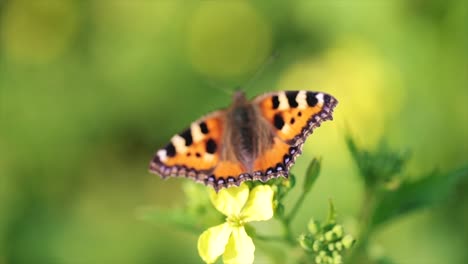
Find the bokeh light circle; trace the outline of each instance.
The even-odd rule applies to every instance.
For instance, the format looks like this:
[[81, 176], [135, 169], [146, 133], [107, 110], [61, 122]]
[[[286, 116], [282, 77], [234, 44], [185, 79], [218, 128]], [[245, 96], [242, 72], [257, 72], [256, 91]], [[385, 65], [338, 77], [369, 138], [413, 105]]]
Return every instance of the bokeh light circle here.
[[50, 0], [46, 1], [11, 1], [6, 4], [4, 15], [1, 20], [1, 39], [4, 51], [7, 57], [15, 62], [31, 64], [40, 64], [47, 63], [62, 55], [73, 42], [73, 38], [78, 31], [79, 21], [79, 17], [74, 2], [67, 0]]
[[400, 72], [390, 64], [384, 61], [377, 51], [365, 42], [349, 38], [349, 39], [338, 42], [335, 47], [332, 47], [319, 57], [305, 59], [291, 66], [282, 76], [278, 86], [282, 89], [304, 89], [327, 92], [335, 96], [339, 101], [334, 117], [342, 128], [348, 127], [354, 133], [366, 135], [364, 145], [371, 146], [378, 142], [385, 133], [386, 126], [399, 117], [405, 97]]

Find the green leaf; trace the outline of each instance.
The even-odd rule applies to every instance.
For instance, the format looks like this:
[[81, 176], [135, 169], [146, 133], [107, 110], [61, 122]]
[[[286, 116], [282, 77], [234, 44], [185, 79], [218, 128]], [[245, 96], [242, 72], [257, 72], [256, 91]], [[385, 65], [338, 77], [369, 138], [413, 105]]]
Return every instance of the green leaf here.
[[371, 187], [371, 188], [383, 183], [394, 181], [397, 176], [402, 172], [409, 159], [409, 152], [407, 151], [399, 152], [391, 150], [383, 139], [376, 149], [371, 151], [366, 149], [362, 149], [358, 146], [353, 138], [348, 134], [346, 137], [346, 142], [349, 150], [367, 187]]
[[377, 226], [395, 218], [413, 211], [440, 203], [448, 198], [457, 184], [463, 179], [468, 179], [468, 165], [462, 168], [446, 173], [432, 173], [416, 181], [410, 182], [404, 182], [396, 191], [387, 191], [383, 193], [380, 201], [377, 206], [371, 222], [372, 226]]
[[320, 173], [321, 161], [321, 159], [314, 158], [310, 163], [307, 169], [303, 189], [304, 193], [308, 193], [310, 191], [314, 184]]

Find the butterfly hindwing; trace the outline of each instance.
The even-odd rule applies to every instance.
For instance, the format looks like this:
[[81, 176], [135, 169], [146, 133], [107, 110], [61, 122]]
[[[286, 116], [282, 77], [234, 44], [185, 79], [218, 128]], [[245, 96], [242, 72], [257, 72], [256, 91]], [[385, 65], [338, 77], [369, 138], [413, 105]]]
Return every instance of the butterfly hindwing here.
[[287, 169], [290, 163], [290, 159], [288, 157], [288, 152], [290, 147], [288, 144], [276, 137], [275, 137], [271, 148], [267, 150], [254, 161], [253, 170], [253, 174], [254, 180], [259, 180], [266, 181], [270, 178], [274, 177], [283, 176], [287, 177], [288, 175]]
[[223, 131], [224, 117], [224, 111], [217, 111], [192, 123], [189, 128], [178, 134], [174, 135], [166, 146], [158, 151], [150, 164], [150, 171], [163, 177], [170, 176], [183, 176], [192, 178], [197, 181], [201, 182], [205, 182], [208, 176], [217, 165], [220, 159], [219, 151], [221, 147], [221, 140]]

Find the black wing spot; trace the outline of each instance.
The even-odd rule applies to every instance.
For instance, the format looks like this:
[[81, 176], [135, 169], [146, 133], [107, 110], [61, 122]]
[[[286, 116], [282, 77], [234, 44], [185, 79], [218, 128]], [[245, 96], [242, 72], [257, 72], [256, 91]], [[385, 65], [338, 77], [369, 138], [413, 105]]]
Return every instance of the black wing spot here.
[[180, 136], [184, 138], [185, 142], [185, 146], [189, 146], [193, 143], [192, 134], [191, 136], [191, 131], [190, 129], [186, 129], [185, 131], [180, 134]]
[[265, 173], [267, 175], [269, 175], [275, 172], [274, 168], [271, 167], [267, 169]]
[[198, 158], [202, 157], [201, 156], [201, 155], [198, 151], [196, 154], [197, 159]]
[[290, 119], [290, 123], [291, 125], [295, 123], [295, 118], [294, 117]]
[[316, 97], [316, 93], [308, 92], [306, 96], [306, 99], [307, 103], [310, 107], [314, 107], [318, 102], [317, 98]]
[[285, 169], [283, 164], [281, 163], [277, 163], [276, 167], [276, 171], [281, 172], [279, 171], [284, 171]]
[[186, 156], [189, 157], [191, 156], [191, 153], [189, 152], [187, 152]]
[[283, 118], [282, 118], [281, 114], [277, 113], [276, 115], [275, 113], [274, 120], [274, 126], [279, 130], [281, 130], [283, 127], [285, 123]]
[[205, 122], [201, 122], [199, 125], [202, 133], [204, 134], [208, 134], [209, 131], [206, 123]]
[[226, 182], [224, 178], [221, 178], [217, 180], [217, 185], [225, 185]]
[[293, 155], [297, 152], [297, 148], [295, 147], [291, 147], [289, 150], [289, 154], [292, 155]]
[[217, 145], [215, 141], [214, 140], [210, 138], [206, 143], [206, 151], [211, 154], [214, 154], [215, 153], [217, 149]]
[[165, 147], [166, 153], [166, 155], [169, 157], [174, 157], [176, 155], [176, 151], [175, 146], [171, 143], [170, 143]]
[[286, 92], [286, 96], [288, 100], [289, 106], [293, 108], [297, 107], [298, 106], [298, 102], [296, 100], [296, 96], [297, 98], [298, 91], [289, 91], [291, 92]]
[[300, 117], [302, 116], [302, 112], [300, 111], [296, 114]]
[[215, 182], [215, 176], [214, 175], [210, 175], [206, 180], [206, 182], [213, 183]]
[[276, 95], [272, 97], [272, 103], [273, 109], [277, 109], [278, 108], [280, 103], [279, 100], [278, 96]]

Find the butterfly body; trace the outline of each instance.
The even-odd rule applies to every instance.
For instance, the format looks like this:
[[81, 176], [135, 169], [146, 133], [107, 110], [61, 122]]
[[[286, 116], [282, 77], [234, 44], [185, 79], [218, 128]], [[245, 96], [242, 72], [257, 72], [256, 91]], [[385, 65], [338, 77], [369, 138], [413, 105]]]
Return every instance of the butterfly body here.
[[255, 160], [264, 150], [269, 148], [271, 145], [273, 137], [273, 133], [264, 122], [259, 114], [259, 110], [255, 108], [255, 105], [248, 101], [245, 97], [243, 93], [239, 92], [234, 96], [234, 101], [232, 106], [226, 110], [226, 117], [225, 122], [226, 132], [221, 141], [228, 143], [225, 152], [221, 154], [221, 160], [237, 160], [242, 164], [246, 171], [251, 172], [253, 168], [253, 164]]
[[280, 176], [287, 177], [290, 168], [294, 163], [296, 158], [301, 152], [302, 146], [307, 136], [323, 121], [332, 119], [332, 112], [337, 103], [336, 99], [330, 95], [324, 93], [307, 91], [280, 91], [259, 96], [249, 101], [242, 92], [235, 92], [232, 105], [226, 109], [216, 111], [192, 123], [190, 127], [181, 133], [173, 136], [170, 143], [165, 147], [159, 150], [150, 164], [150, 171], [163, 177], [172, 176], [184, 176], [213, 187], [217, 190], [226, 187], [237, 185], [246, 180], [258, 180], [265, 181]]

